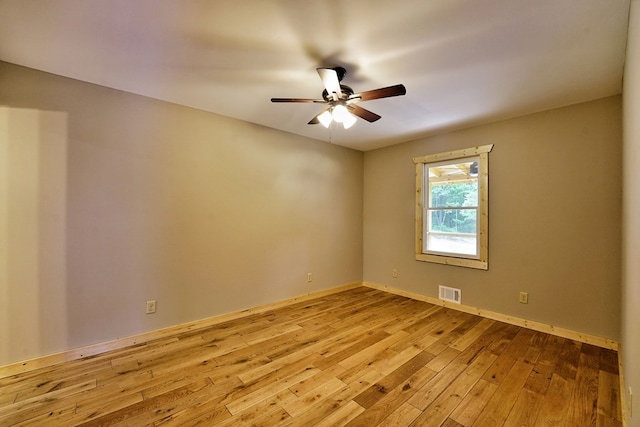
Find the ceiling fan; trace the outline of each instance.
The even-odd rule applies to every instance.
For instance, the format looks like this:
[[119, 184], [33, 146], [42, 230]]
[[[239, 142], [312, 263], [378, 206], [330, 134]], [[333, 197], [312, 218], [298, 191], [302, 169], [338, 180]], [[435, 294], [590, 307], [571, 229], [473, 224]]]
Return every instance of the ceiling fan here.
[[346, 130], [356, 122], [356, 116], [370, 122], [378, 121], [381, 116], [361, 107], [356, 103], [377, 99], [405, 95], [407, 90], [402, 84], [356, 93], [348, 86], [340, 84], [346, 73], [345, 67], [335, 67], [333, 68], [316, 68], [325, 88], [322, 94], [322, 99], [286, 98], [271, 98], [271, 102], [278, 103], [282, 102], [305, 103], [318, 103], [329, 104], [326, 108], [309, 121], [308, 124], [322, 124], [328, 128], [332, 121], [342, 123]]

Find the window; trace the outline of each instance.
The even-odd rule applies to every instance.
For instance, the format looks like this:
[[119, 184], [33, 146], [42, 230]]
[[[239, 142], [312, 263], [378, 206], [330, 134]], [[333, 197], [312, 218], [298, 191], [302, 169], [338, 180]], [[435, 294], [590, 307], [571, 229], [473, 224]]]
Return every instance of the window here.
[[416, 168], [416, 260], [488, 270], [488, 154], [494, 145], [486, 145], [472, 148], [414, 158]]

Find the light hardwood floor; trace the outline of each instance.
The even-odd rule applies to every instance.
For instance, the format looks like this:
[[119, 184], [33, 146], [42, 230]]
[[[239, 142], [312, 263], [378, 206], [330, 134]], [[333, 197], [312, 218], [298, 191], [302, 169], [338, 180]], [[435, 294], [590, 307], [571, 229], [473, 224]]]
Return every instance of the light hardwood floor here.
[[0, 379], [0, 425], [69, 426], [171, 426], [175, 425], [230, 426], [479, 426], [621, 426], [617, 354], [616, 352], [364, 287], [360, 287], [194, 331], [91, 357]]

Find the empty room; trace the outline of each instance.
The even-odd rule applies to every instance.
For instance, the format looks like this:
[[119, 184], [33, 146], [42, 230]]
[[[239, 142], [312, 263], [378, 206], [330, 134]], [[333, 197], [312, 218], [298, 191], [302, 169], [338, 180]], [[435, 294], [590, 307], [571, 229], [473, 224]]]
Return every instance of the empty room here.
[[640, 427], [640, 316], [640, 0], [235, 1], [217, 0], [0, 0], [0, 426], [611, 426]]

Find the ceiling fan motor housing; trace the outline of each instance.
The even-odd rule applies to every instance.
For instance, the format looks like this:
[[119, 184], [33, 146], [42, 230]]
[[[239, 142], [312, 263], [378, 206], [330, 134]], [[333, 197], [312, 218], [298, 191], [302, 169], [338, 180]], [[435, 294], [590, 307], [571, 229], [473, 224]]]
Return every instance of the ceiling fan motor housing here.
[[[354, 94], [354, 93], [353, 89], [348, 86], [344, 85], [340, 85], [340, 88], [342, 92], [342, 95], [341, 99], [347, 99]], [[333, 97], [329, 95], [327, 90], [326, 89], [322, 91], [322, 96], [325, 100], [325, 101], [329, 102], [333, 101]]]

